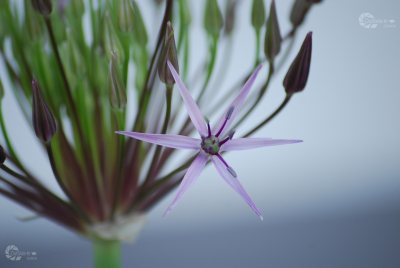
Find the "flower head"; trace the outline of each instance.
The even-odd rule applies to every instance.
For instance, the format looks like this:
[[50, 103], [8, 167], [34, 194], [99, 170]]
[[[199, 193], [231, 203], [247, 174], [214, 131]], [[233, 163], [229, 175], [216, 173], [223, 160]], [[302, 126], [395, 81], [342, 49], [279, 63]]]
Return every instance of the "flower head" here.
[[254, 212], [262, 219], [261, 213], [251, 198], [245, 190], [237, 178], [237, 174], [234, 170], [222, 156], [223, 151], [245, 150], [260, 147], [294, 143], [301, 142], [300, 140], [287, 140], [264, 138], [241, 138], [233, 139], [234, 132], [230, 130], [230, 126], [238, 113], [246, 98], [262, 66], [258, 66], [240, 91], [238, 95], [228, 107], [226, 111], [213, 128], [206, 121], [199, 108], [171, 63], [167, 63], [174, 78], [190, 118], [194, 126], [200, 135], [200, 139], [180, 135], [162, 134], [156, 134], [122, 131], [118, 131], [117, 133], [143, 141], [172, 148], [183, 149], [188, 149], [196, 151], [197, 155], [187, 170], [174, 199], [163, 215], [167, 215], [175, 206], [182, 197], [198, 178], [201, 172], [210, 159], [220, 175], [231, 188], [239, 194]]

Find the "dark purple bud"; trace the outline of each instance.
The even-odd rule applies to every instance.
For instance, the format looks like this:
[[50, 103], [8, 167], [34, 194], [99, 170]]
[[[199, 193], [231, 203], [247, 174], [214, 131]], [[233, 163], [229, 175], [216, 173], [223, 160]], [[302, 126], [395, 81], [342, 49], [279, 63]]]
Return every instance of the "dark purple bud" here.
[[167, 24], [163, 47], [160, 56], [158, 64], [158, 74], [161, 81], [168, 85], [174, 85], [175, 81], [168, 67], [167, 63], [169, 60], [179, 74], [179, 68], [176, 48], [173, 28], [169, 21]]
[[30, 0], [32, 1], [32, 5], [35, 10], [44, 16], [49, 16], [52, 11], [52, 5], [51, 0]]
[[295, 0], [294, 4], [293, 4], [290, 16], [290, 20], [294, 28], [296, 28], [303, 23], [304, 20], [310, 9], [313, 4], [319, 3], [323, 0]]
[[49, 142], [57, 130], [56, 122], [54, 116], [46, 103], [43, 98], [41, 94], [39, 86], [36, 80], [32, 80], [32, 91], [33, 99], [32, 112], [32, 116], [33, 124], [36, 136], [45, 143]]
[[5, 152], [2, 146], [0, 144], [0, 165], [2, 165], [5, 161], [7, 157]]
[[296, 57], [292, 63], [283, 81], [283, 85], [287, 94], [290, 95], [301, 91], [305, 88], [309, 74], [311, 60], [312, 48], [312, 32], [309, 32], [306, 36], [300, 49]]
[[275, 3], [275, 1], [272, 1], [270, 11], [269, 17], [267, 21], [267, 26], [265, 38], [264, 49], [265, 54], [267, 58], [270, 62], [272, 62], [277, 54], [280, 52], [282, 39], [279, 26], [276, 10]]

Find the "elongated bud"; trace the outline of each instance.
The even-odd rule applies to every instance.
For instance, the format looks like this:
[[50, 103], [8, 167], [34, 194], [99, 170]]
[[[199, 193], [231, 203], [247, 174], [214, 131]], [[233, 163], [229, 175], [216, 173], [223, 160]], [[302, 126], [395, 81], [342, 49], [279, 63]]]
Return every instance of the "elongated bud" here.
[[0, 145], [0, 165], [2, 165], [5, 161], [7, 157], [3, 147]]
[[133, 32], [135, 40], [138, 44], [145, 47], [148, 41], [148, 37], [145, 24], [143, 20], [143, 18], [141, 14], [140, 9], [135, 0], [134, 0], [130, 3], [132, 3], [133, 11], [133, 21], [134, 23], [133, 28]]
[[49, 142], [57, 130], [56, 122], [54, 116], [49, 108], [47, 104], [44, 100], [41, 94], [39, 86], [36, 80], [32, 80], [33, 101], [32, 112], [32, 116], [33, 124], [36, 136], [45, 143]]
[[300, 50], [297, 55], [290, 67], [283, 81], [283, 85], [287, 94], [290, 95], [301, 91], [305, 88], [309, 74], [310, 65], [311, 61], [312, 47], [312, 32], [309, 32], [305, 38], [302, 45]]
[[44, 16], [49, 16], [52, 11], [52, 5], [51, 0], [30, 0], [32, 1], [32, 5], [35, 10]]
[[253, 28], [254, 27], [256, 31], [259, 31], [265, 22], [266, 17], [265, 10], [264, 0], [253, 0], [252, 11], [252, 15], [251, 20]]
[[121, 58], [125, 58], [123, 46], [120, 40], [116, 30], [112, 22], [110, 15], [106, 12], [104, 19], [104, 42], [105, 50], [107, 53], [115, 51]]
[[134, 23], [134, 12], [132, 4], [130, 0], [121, 0], [116, 2], [118, 5], [118, 22], [120, 30], [124, 32], [131, 32], [135, 26]]
[[279, 26], [276, 10], [275, 3], [275, 1], [272, 1], [271, 5], [269, 19], [268, 17], [267, 24], [266, 34], [265, 36], [264, 51], [267, 58], [272, 63], [276, 55], [280, 52], [282, 39]]
[[206, 5], [204, 17], [204, 27], [207, 33], [214, 38], [218, 38], [221, 28], [222, 30], [223, 24], [223, 20], [222, 15], [217, 2], [216, 0], [207, 0]]
[[4, 95], [4, 90], [1, 79], [0, 80], [0, 101], [3, 99]]
[[167, 25], [165, 34], [164, 41], [158, 64], [158, 74], [161, 81], [168, 85], [174, 85], [175, 81], [168, 67], [167, 63], [169, 60], [179, 74], [179, 67], [175, 42], [174, 33], [171, 23], [172, 22], [168, 22]]
[[123, 109], [126, 105], [127, 101], [126, 90], [120, 74], [118, 70], [118, 58], [116, 52], [112, 52], [111, 58], [109, 66], [109, 82], [110, 80], [109, 92], [110, 102], [112, 107], [118, 109]]
[[226, 35], [230, 35], [232, 33], [234, 26], [236, 18], [236, 12], [237, 4], [237, 0], [230, 0], [232, 1], [227, 1], [226, 5], [226, 9], [225, 26], [224, 31]]
[[290, 20], [294, 28], [296, 28], [300, 25], [301, 25], [309, 11], [312, 5], [316, 3], [319, 3], [323, 0], [296, 0], [293, 5], [292, 8], [290, 16]]

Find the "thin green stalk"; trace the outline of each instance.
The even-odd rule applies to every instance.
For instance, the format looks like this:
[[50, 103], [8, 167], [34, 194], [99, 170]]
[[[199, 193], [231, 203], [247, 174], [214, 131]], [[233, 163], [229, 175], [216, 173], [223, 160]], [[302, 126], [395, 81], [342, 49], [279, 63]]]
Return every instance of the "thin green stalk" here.
[[121, 267], [121, 246], [119, 241], [94, 240], [93, 243], [94, 265], [95, 268], [117, 268]]
[[210, 53], [210, 60], [208, 65], [206, 78], [204, 82], [203, 86], [197, 100], [198, 103], [202, 101], [201, 100], [205, 93], [215, 66], [217, 56], [218, 46], [218, 38], [216, 37], [211, 40]]
[[257, 131], [266, 124], [279, 114], [285, 107], [288, 103], [290, 101], [291, 97], [290, 95], [286, 95], [285, 99], [283, 101], [277, 109], [269, 116], [264, 120], [262, 121], [252, 129], [250, 131], [243, 135], [243, 137], [247, 137], [251, 135]]
[[260, 62], [260, 30], [256, 30], [255, 35], [256, 33], [256, 40], [255, 57], [254, 68], [257, 67], [257, 66]]

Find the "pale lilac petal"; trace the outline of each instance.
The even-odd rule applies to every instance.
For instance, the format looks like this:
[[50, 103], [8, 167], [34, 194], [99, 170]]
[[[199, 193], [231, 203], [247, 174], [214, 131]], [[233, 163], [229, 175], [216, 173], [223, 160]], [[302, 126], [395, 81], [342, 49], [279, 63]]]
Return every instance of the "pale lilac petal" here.
[[202, 136], [207, 136], [207, 132], [208, 133], [205, 120], [198, 106], [192, 97], [176, 71], [170, 61], [167, 62], [172, 75], [177, 85], [190, 118], [193, 124], [200, 134]]
[[260, 138], [236, 138], [238, 139], [234, 139], [227, 142], [222, 146], [221, 150], [226, 151], [243, 150], [252, 149], [260, 147], [270, 146], [281, 145], [297, 143], [302, 142], [302, 140], [290, 140], [282, 139]]
[[247, 193], [239, 181], [234, 175], [235, 174], [234, 172], [230, 172], [228, 169], [221, 160], [217, 157], [213, 156], [212, 161], [217, 170], [221, 176], [230, 187], [239, 194], [254, 212], [257, 216], [258, 215], [261, 220], [263, 220], [263, 218], [260, 211], [256, 206], [252, 199], [251, 198]]
[[142, 133], [138, 132], [122, 131], [116, 131], [117, 134], [125, 135], [125, 136], [133, 138], [150, 143], [172, 148], [181, 149], [193, 149], [197, 150], [201, 148], [201, 140], [185, 136], [180, 135], [158, 134]]
[[233, 107], [233, 111], [222, 132], [221, 135], [222, 136], [228, 131], [229, 131], [230, 126], [241, 109], [242, 106], [255, 81], [258, 74], [262, 67], [261, 63], [255, 70], [242, 88], [237, 96], [230, 105], [229, 105], [224, 113], [221, 117], [217, 122], [219, 122], [214, 126], [213, 131], [213, 133], [217, 132], [221, 127], [225, 121], [226, 115], [231, 108], [232, 107]]
[[208, 156], [202, 153], [199, 153], [190, 166], [180, 184], [175, 197], [164, 213], [164, 216], [168, 215], [172, 210], [185, 193], [193, 184], [199, 176], [201, 172], [205, 166], [208, 160]]

